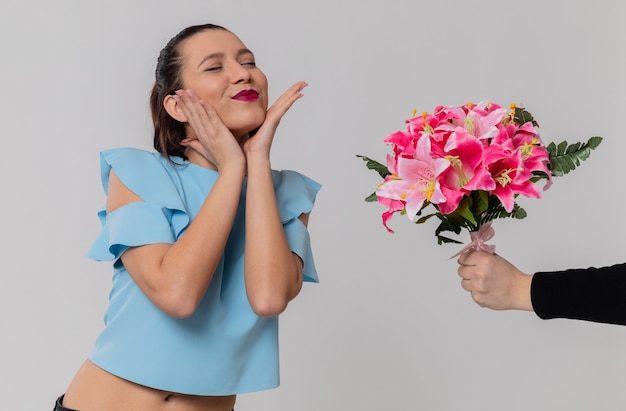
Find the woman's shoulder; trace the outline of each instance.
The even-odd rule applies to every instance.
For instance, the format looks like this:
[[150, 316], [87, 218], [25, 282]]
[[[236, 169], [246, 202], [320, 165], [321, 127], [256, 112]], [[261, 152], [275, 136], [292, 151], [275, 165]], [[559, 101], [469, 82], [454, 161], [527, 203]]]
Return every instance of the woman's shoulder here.
[[112, 167], [117, 174], [122, 173], [130, 173], [143, 176], [158, 176], [164, 173], [171, 174], [177, 166], [183, 166], [188, 163], [180, 157], [167, 157], [156, 151], [149, 151], [144, 149], [132, 147], [118, 147], [100, 151], [101, 166], [103, 173], [108, 173]]
[[162, 192], [170, 191], [175, 192], [178, 185], [178, 171], [176, 167], [177, 163], [183, 164], [183, 160], [179, 158], [168, 158], [157, 152], [131, 147], [119, 147], [105, 150], [100, 152], [101, 179], [106, 192], [108, 192], [109, 177], [112, 169], [124, 185], [140, 196], [145, 195], [144, 199], [151, 198]]
[[116, 147], [101, 151], [100, 154], [102, 159], [107, 162], [131, 161], [134, 165], [137, 161], [139, 166], [148, 163], [163, 163], [168, 160], [160, 153], [155, 151], [147, 151], [149, 150], [133, 147]]

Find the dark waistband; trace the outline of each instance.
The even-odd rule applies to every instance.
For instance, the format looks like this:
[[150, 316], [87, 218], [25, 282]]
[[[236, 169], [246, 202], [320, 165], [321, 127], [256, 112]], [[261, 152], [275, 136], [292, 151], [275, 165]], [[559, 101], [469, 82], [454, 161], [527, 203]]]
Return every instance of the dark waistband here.
[[62, 404], [64, 396], [64, 394], [57, 399], [55, 407], [53, 411], [78, 411], [76, 410], [70, 409], [63, 406]]

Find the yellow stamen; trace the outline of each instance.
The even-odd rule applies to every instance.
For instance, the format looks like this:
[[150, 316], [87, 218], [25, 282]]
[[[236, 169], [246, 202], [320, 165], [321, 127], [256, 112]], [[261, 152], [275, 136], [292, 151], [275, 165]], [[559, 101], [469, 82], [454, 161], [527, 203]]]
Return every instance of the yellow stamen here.
[[401, 200], [405, 200], [410, 192], [416, 189], [419, 185], [423, 185], [418, 188], [420, 192], [424, 194], [426, 201], [430, 201], [435, 189], [435, 185], [434, 181], [422, 180], [417, 181], [409, 188], [407, 192], [404, 193], [399, 196]]
[[447, 155], [443, 157], [445, 158], [445, 159], [451, 162], [451, 165], [456, 168], [460, 168], [462, 167], [462, 163], [460, 160], [459, 156]]
[[513, 101], [510, 105], [511, 112], [509, 116], [509, 121], [513, 122], [515, 118], [516, 109], [516, 105]]
[[414, 190], [418, 185], [423, 184], [423, 186], [419, 188], [419, 191], [423, 193], [426, 200], [426, 201], [430, 201], [434, 193], [435, 185], [434, 181], [424, 180], [423, 179], [417, 181], [411, 186], [410, 191]]
[[533, 148], [539, 145], [538, 143], [538, 139], [535, 137], [533, 137], [530, 143], [525, 143], [521, 148], [521, 152], [524, 159], [527, 159], [532, 154]]
[[512, 182], [512, 177], [509, 175], [515, 171], [520, 171], [523, 169], [521, 168], [513, 168], [515, 169], [510, 169], [502, 170], [500, 174], [496, 177], [493, 179], [497, 182], [503, 187]]
[[417, 110], [415, 107], [412, 111], [412, 115], [411, 118], [415, 118], [417, 111]]
[[463, 164], [459, 157], [460, 156], [456, 156], [448, 155], [443, 157], [447, 160], [450, 161], [452, 167], [458, 172], [459, 176], [459, 183], [460, 187], [464, 186], [469, 180], [465, 174], [464, 171]]
[[425, 195], [426, 201], [430, 202], [433, 194], [434, 194], [434, 190], [435, 186], [434, 182], [428, 182], [428, 183], [423, 189], [422, 187], [422, 191]]
[[428, 112], [422, 112], [422, 117], [424, 121], [422, 127], [423, 131], [429, 134], [431, 134], [435, 131], [434, 130], [431, 126], [426, 120], [427, 116], [428, 116]]
[[473, 120], [471, 117], [467, 116], [464, 121], [464, 124], [465, 128], [470, 135], [475, 136], [475, 129]]

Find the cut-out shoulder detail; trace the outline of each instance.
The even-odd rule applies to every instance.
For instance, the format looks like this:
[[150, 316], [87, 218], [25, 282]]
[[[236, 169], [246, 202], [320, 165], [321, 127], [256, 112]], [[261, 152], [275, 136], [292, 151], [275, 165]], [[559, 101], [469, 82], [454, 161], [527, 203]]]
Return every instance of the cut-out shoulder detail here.
[[134, 202], [139, 202], [143, 201], [140, 197], [123, 184], [117, 176], [114, 170], [111, 170], [109, 177], [108, 188], [108, 192], [106, 204], [106, 211], [109, 213], [127, 204]]
[[302, 222], [305, 227], [309, 227], [308, 226], [309, 217], [310, 213], [303, 213], [298, 217], [301, 222]]

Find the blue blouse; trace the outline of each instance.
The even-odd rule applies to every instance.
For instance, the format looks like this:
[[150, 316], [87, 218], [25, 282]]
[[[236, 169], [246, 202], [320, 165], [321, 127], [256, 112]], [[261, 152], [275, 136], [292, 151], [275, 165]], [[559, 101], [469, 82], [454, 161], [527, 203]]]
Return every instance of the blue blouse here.
[[[155, 306], [135, 283], [121, 262], [120, 256], [129, 247], [158, 243], [174, 243], [184, 232], [196, 215], [216, 180], [218, 173], [176, 157], [169, 160], [158, 153], [132, 148], [116, 148], [101, 153], [101, 174], [104, 191], [108, 191], [109, 174], [113, 168], [120, 180], [144, 201], [130, 203], [108, 214], [103, 208], [98, 214], [103, 228], [87, 256], [98, 261], [113, 261], [113, 283], [104, 320], [105, 326], [98, 338], [90, 357], [92, 362], [108, 372], [141, 385], [167, 391], [195, 395], [214, 396], [235, 394], [270, 389], [279, 385], [278, 337], [278, 318], [258, 317], [251, 308], [246, 295], [243, 272], [245, 225], [244, 219], [245, 181], [234, 224], [223, 255], [205, 295], [193, 315], [183, 319], [171, 317]], [[279, 210], [290, 248], [303, 260], [303, 281], [318, 282], [308, 231], [297, 216], [311, 211], [320, 185], [302, 174], [288, 171], [271, 171]]]

